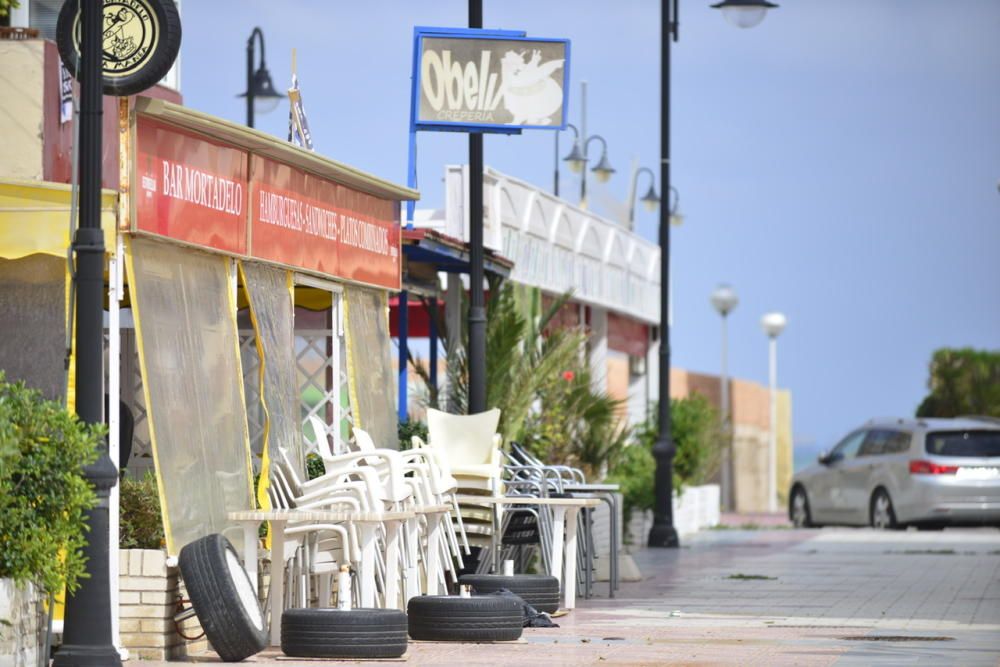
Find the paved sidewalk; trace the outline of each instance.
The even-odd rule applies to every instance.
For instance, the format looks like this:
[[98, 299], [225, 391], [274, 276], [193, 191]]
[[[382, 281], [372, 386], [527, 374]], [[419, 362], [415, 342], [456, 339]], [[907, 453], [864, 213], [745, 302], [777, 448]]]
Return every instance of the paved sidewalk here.
[[[634, 555], [646, 578], [641, 583], [623, 584], [616, 599], [593, 598], [569, 615], [557, 619], [560, 629], [529, 629], [520, 643], [485, 645], [412, 643], [405, 659], [384, 664], [487, 666], [520, 665], [729, 665], [923, 664], [1000, 665], [1000, 530], [951, 530], [943, 532], [875, 532], [868, 529], [774, 530], [709, 530], [686, 539], [681, 550], [643, 550]], [[269, 651], [247, 662], [259, 664], [315, 664]], [[606, 586], [597, 585], [599, 595], [606, 594]]]

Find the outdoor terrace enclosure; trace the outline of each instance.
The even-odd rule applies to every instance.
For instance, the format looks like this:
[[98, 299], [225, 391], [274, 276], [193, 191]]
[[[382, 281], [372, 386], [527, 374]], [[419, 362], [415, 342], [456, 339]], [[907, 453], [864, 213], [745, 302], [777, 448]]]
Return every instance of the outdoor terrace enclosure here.
[[[106, 191], [101, 206], [108, 271], [107, 369], [119, 378], [118, 343], [123, 331], [134, 325], [139, 383], [121, 373], [122, 397], [133, 407], [155, 464], [168, 553], [177, 554], [184, 545], [208, 533], [222, 533], [241, 546], [239, 528], [226, 519], [227, 512], [255, 508], [254, 476], [261, 473], [257, 499], [266, 503], [269, 466], [281, 446], [304, 472], [305, 442], [321, 437], [346, 439], [351, 425], [364, 427], [382, 447], [397, 447], [386, 294], [400, 289], [400, 202], [418, 197], [415, 191], [395, 185], [254, 130], [159, 100], [140, 98], [120, 110], [120, 192]], [[6, 335], [0, 345], [0, 367], [73, 407], [75, 378], [64, 371], [70, 282], [65, 257], [69, 240], [69, 186], [38, 181], [3, 181], [0, 173], [0, 322]], [[308, 347], [325, 355], [308, 377], [319, 399], [306, 404], [302, 380], [303, 335], [295, 321], [297, 312], [309, 331]], [[327, 433], [303, 432], [303, 420], [310, 415], [321, 417]], [[105, 378], [111, 406], [117, 406], [117, 383]], [[112, 427], [108, 444], [117, 451], [118, 431]]]

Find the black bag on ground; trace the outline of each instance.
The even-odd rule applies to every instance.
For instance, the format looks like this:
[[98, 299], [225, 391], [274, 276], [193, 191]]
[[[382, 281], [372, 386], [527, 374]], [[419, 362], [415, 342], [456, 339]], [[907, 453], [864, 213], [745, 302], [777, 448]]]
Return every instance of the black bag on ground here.
[[548, 614], [537, 610], [516, 594], [506, 589], [502, 588], [489, 594], [490, 595], [501, 596], [511, 598], [517, 601], [522, 605], [523, 615], [523, 627], [542, 628], [557, 628], [560, 626], [554, 623]]

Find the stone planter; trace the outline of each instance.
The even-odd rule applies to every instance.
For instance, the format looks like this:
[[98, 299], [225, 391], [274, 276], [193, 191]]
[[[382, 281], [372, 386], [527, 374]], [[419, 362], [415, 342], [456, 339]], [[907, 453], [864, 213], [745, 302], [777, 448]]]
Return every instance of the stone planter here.
[[41, 596], [37, 588], [30, 583], [17, 585], [10, 579], [0, 579], [0, 667], [37, 667], [40, 656], [43, 652], [47, 627], [47, 618]]
[[[156, 660], [181, 659], [190, 654], [203, 652], [209, 646], [204, 638], [189, 642], [178, 633], [172, 618], [176, 612], [178, 599], [187, 597], [179, 580], [177, 568], [166, 567], [166, 553], [160, 550], [122, 549], [119, 553], [119, 597], [120, 631], [122, 644], [133, 658]], [[181, 625], [181, 630], [187, 637], [195, 637], [202, 634], [197, 619], [192, 617]]]

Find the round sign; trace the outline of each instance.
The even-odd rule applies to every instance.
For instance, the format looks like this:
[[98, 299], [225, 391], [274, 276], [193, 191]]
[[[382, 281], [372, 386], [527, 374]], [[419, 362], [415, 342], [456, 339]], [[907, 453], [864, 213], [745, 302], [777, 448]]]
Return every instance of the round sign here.
[[[181, 23], [174, 0], [103, 0], [102, 45], [102, 87], [105, 94], [125, 97], [142, 91], [158, 83], [168, 71], [177, 57], [181, 39]], [[56, 39], [60, 54], [68, 70], [76, 77], [80, 61], [81, 30], [79, 8], [79, 0], [66, 0], [58, 17]]]

